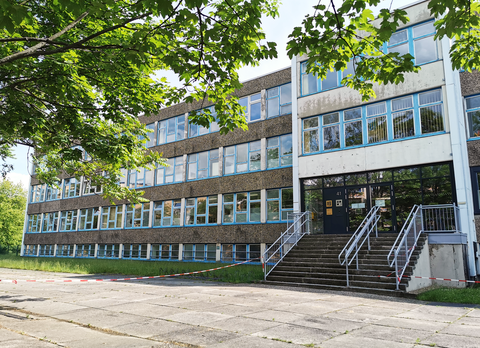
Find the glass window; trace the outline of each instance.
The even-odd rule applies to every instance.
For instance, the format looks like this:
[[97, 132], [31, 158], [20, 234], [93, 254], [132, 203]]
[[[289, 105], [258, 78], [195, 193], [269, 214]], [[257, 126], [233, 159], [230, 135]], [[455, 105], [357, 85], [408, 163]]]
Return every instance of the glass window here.
[[292, 111], [292, 104], [291, 83], [290, 83], [277, 87], [272, 88], [267, 90], [267, 118], [283, 115], [290, 114]]
[[24, 256], [37, 256], [37, 245], [35, 244], [33, 245], [25, 245], [24, 252]]
[[247, 122], [252, 122], [257, 121], [261, 119], [261, 93], [258, 93], [253, 95], [245, 97], [239, 99], [239, 104], [244, 107], [245, 113], [245, 115]]
[[223, 224], [233, 223], [260, 222], [261, 200], [260, 195], [260, 191], [252, 191], [254, 192], [249, 192], [230, 194], [225, 194], [223, 197]]
[[210, 197], [186, 198], [185, 217], [185, 226], [192, 225], [217, 224], [217, 220], [218, 198], [217, 196], [208, 196]]
[[322, 116], [323, 122], [323, 146], [324, 150], [327, 150], [340, 148], [340, 125], [334, 123], [339, 123], [339, 113], [334, 113], [326, 115]]
[[62, 191], [61, 190], [61, 186], [60, 182], [57, 182], [58, 187], [59, 188], [48, 185], [46, 185], [46, 196], [45, 200], [47, 201], [58, 200], [56, 199], [61, 199], [61, 195]]
[[362, 112], [362, 108], [353, 109], [344, 111], [345, 133], [345, 147], [355, 146], [363, 144], [363, 133]]
[[128, 171], [128, 186], [132, 189], [153, 186], [154, 181], [154, 177], [155, 171], [153, 170], [148, 170], [144, 168], [137, 169], [132, 169]]
[[33, 215], [28, 215], [28, 221], [27, 226], [26, 233], [36, 233], [40, 232], [40, 228], [42, 219], [42, 214], [31, 214]]
[[147, 244], [124, 244], [123, 247], [123, 253], [122, 258], [129, 259], [146, 259], [147, 257]]
[[180, 198], [176, 200], [171, 200], [160, 202], [154, 202], [153, 223], [153, 227], [160, 227], [179, 226], [180, 224], [181, 202]]
[[119, 258], [120, 246], [119, 244], [99, 244], [98, 247], [98, 253], [97, 258]]
[[114, 206], [104, 207], [101, 208], [101, 229], [117, 229], [122, 227], [123, 209], [123, 205]]
[[147, 134], [146, 144], [146, 147], [152, 147], [156, 145], [155, 136], [155, 123], [153, 123], [146, 125], [147, 132], [148, 131], [152, 131]]
[[[218, 131], [219, 129], [218, 123], [215, 121], [210, 123], [210, 124], [209, 128], [194, 124], [193, 123], [189, 121], [188, 126], [189, 124], [189, 130], [188, 134], [189, 138], [203, 135]], [[216, 119], [216, 114], [214, 106], [210, 106], [198, 111], [197, 112], [201, 114], [208, 113], [215, 119]]]
[[50, 245], [52, 244], [48, 245], [40, 245], [39, 250], [39, 256], [45, 256], [43, 257], [53, 256], [54, 254], [55, 248], [54, 250], [54, 245]]
[[80, 193], [80, 181], [75, 178], [67, 178], [69, 179], [64, 179], [63, 194], [63, 198], [79, 197]]
[[195, 154], [188, 155], [187, 160], [187, 180], [193, 180], [206, 178], [211, 177], [219, 176], [219, 151], [220, 150], [216, 149]]
[[287, 216], [289, 212], [293, 212], [293, 188], [284, 188], [282, 189], [277, 189], [267, 190], [267, 221], [273, 222], [278, 221], [287, 221]]
[[52, 212], [50, 213], [44, 213], [43, 216], [43, 221], [42, 232], [57, 232], [58, 224], [59, 213], [57, 212]]
[[224, 149], [224, 175], [233, 174], [237, 174], [252, 171], [260, 170], [261, 166], [261, 140], [253, 142], [226, 147]]
[[91, 185], [91, 182], [88, 180], [83, 179], [83, 195], [98, 194], [100, 194], [102, 191], [102, 187], [99, 185]]
[[88, 209], [81, 209], [80, 211], [79, 226], [78, 230], [94, 230], [98, 229], [99, 212], [98, 208], [90, 208]]
[[480, 137], [480, 96], [470, 97], [465, 99], [466, 105], [466, 110], [468, 122], [469, 134], [470, 137]]
[[74, 256], [73, 251], [73, 245], [57, 245], [56, 257], [72, 257]]
[[270, 138], [267, 139], [267, 169], [282, 167], [292, 165], [292, 151], [293, 153], [292, 144], [292, 134], [288, 134], [282, 136]]
[[319, 92], [318, 85], [318, 80], [317, 76], [311, 73], [307, 73], [307, 62], [303, 62], [301, 65], [301, 82], [302, 96], [303, 96]]
[[71, 211], [62, 211], [60, 217], [60, 231], [75, 231], [77, 228], [77, 224], [78, 212], [77, 210], [73, 210]]
[[131, 204], [127, 205], [125, 223], [125, 228], [145, 228], [149, 227], [149, 223], [150, 203], [139, 203], [137, 204]]
[[165, 120], [158, 122], [157, 145], [178, 141], [183, 140], [185, 136], [185, 118], [184, 114], [179, 116], [175, 117]]
[[444, 131], [443, 110], [442, 99], [442, 95], [441, 90], [435, 90], [419, 94], [420, 115], [421, 127], [422, 134], [426, 134], [431, 133]]
[[435, 29], [433, 23], [434, 22], [429, 22], [413, 27], [414, 45], [414, 54], [416, 66], [428, 62], [434, 61], [438, 59], [436, 42], [434, 40]]
[[401, 111], [392, 113], [393, 124], [394, 138], [395, 139], [410, 137], [415, 135], [414, 122], [413, 99], [412, 95], [407, 97], [405, 97], [392, 100], [392, 111], [396, 111], [403, 110]]
[[304, 153], [311, 153], [318, 152], [320, 148], [319, 145], [319, 126], [318, 117], [312, 117], [314, 118], [303, 119], [303, 139]]
[[36, 203], [45, 201], [45, 185], [43, 184], [39, 184], [41, 185], [33, 185], [31, 186], [30, 203]]
[[473, 192], [474, 210], [475, 215], [476, 215], [480, 214], [480, 167], [476, 166], [478, 167], [472, 167], [471, 170], [472, 188]]
[[88, 257], [95, 257], [95, 244], [77, 244], [76, 247], [75, 257], [81, 257], [79, 258]]
[[171, 158], [166, 161], [168, 166], [157, 165], [156, 174], [156, 178], [155, 185], [160, 185], [172, 183], [183, 182], [183, 156], [178, 156], [180, 157]]
[[375, 143], [382, 142], [388, 140], [387, 123], [387, 115], [377, 116], [387, 112], [385, 102], [374, 104], [366, 106], [367, 113], [367, 117], [372, 116], [376, 116], [374, 117], [367, 118], [368, 139], [368, 143]]

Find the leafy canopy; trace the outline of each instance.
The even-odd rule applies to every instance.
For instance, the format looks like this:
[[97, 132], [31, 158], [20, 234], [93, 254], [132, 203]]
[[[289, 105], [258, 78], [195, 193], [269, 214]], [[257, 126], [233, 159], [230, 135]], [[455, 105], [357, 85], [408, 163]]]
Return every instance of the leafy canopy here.
[[15, 184], [8, 180], [0, 180], [0, 246], [16, 246], [21, 245], [23, 229], [27, 196], [27, 193], [20, 184]]
[[[36, 173], [41, 180], [54, 186], [63, 170], [68, 176], [85, 176], [94, 185], [102, 185], [107, 198], [125, 198], [136, 201], [142, 193], [117, 186], [121, 168], [136, 169], [165, 163], [160, 154], [146, 149], [144, 139], [148, 134], [144, 125], [139, 122], [138, 115], [155, 113], [164, 107], [181, 102], [206, 101], [214, 103], [221, 134], [238, 127], [247, 129], [243, 111], [232, 94], [240, 85], [236, 71], [243, 65], [256, 65], [260, 59], [276, 57], [275, 44], [264, 40], [265, 36], [261, 29], [261, 15], [277, 16], [276, 0], [33, 0], [7, 0], [0, 2], [0, 110], [2, 121], [0, 132], [0, 157], [9, 156], [11, 147], [17, 143], [35, 148]], [[172, 87], [164, 78], [154, 78], [157, 70], [175, 71], [183, 85], [179, 88]], [[209, 112], [190, 116], [192, 121], [205, 126], [215, 119]], [[74, 144], [81, 146], [92, 159], [87, 161], [80, 148], [72, 148]]]
[[[382, 8], [375, 20], [371, 7], [379, 5], [380, 0], [345, 0], [341, 2], [330, 0], [325, 6], [320, 2], [315, 8], [314, 14], [305, 18], [301, 27], [295, 27], [288, 43], [288, 53], [291, 58], [296, 55], [306, 55], [308, 59], [308, 72], [313, 72], [323, 79], [330, 70], [344, 70], [353, 58], [355, 74], [351, 74], [342, 79], [342, 84], [359, 91], [364, 101], [375, 96], [373, 84], [402, 83], [406, 73], [419, 71], [420, 67], [414, 65], [413, 58], [410, 54], [401, 55], [397, 52], [383, 53], [383, 47], [400, 25], [408, 23], [407, 11], [400, 9]], [[429, 11], [436, 19], [435, 24], [436, 32], [435, 39], [449, 38], [455, 40], [449, 51], [453, 68], [469, 71], [480, 68], [480, 31], [479, 2], [466, 0], [431, 0], [428, 4]]]

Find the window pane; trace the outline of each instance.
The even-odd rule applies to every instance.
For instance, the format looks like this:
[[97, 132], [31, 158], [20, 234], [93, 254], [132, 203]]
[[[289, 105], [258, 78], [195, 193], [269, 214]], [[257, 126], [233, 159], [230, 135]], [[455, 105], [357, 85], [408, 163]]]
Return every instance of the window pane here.
[[198, 198], [197, 199], [197, 214], [202, 214], [202, 215], [206, 213], [206, 197], [200, 197]]
[[261, 117], [261, 103], [256, 103], [251, 105], [250, 116], [250, 121], [255, 121], [260, 119]]
[[387, 127], [386, 116], [380, 116], [382, 117], [378, 117], [371, 119], [368, 120], [368, 143], [374, 143], [384, 141], [388, 140], [387, 139]]
[[363, 143], [362, 134], [363, 134], [362, 129], [362, 121], [358, 121], [354, 122], [346, 123], [345, 128], [345, 147], [360, 145]]
[[323, 129], [324, 147], [325, 150], [331, 149], [340, 148], [340, 142], [339, 125], [334, 125], [336, 126], [327, 127]]
[[277, 189], [273, 189], [275, 190], [267, 190], [267, 199], [272, 199], [279, 198], [279, 190]]
[[279, 100], [278, 98], [275, 98], [267, 100], [267, 117], [279, 116]]
[[258, 94], [255, 94], [250, 97], [251, 101], [253, 101], [260, 100], [261, 98], [261, 93], [256, 93]]
[[247, 162], [248, 156], [248, 144], [243, 144], [241, 145], [237, 145], [237, 158], [236, 162], [239, 163], [243, 162]]
[[416, 38], [425, 35], [431, 34], [435, 32], [434, 24], [433, 20], [432, 22], [427, 23], [417, 26], [413, 28], [413, 34], [414, 38]]
[[404, 109], [412, 108], [413, 106], [413, 98], [410, 96], [402, 98], [392, 100], [392, 111], [396, 111]]
[[413, 111], [409, 110], [405, 112], [396, 113], [392, 114], [393, 119], [394, 137], [396, 139], [414, 136], [414, 126]]
[[323, 125], [326, 125], [334, 123], [338, 123], [339, 121], [339, 113], [331, 113], [333, 114], [324, 115], [323, 118]]
[[479, 137], [480, 135], [480, 111], [473, 111], [475, 112], [471, 112], [467, 113], [469, 122], [470, 136], [473, 137]]
[[314, 117], [312, 118], [311, 118], [303, 120], [303, 128], [306, 129], [318, 127], [318, 117]]
[[231, 157], [225, 157], [225, 165], [224, 174], [233, 174], [234, 172], [234, 158], [233, 156]]
[[322, 90], [325, 90], [337, 87], [338, 85], [338, 73], [335, 71], [329, 71], [328, 73], [327, 71], [326, 78], [321, 82], [322, 84]]
[[401, 42], [405, 41], [408, 39], [408, 35], [407, 30], [402, 30], [392, 34], [388, 43], [388, 45], [394, 45]]
[[217, 223], [217, 213], [218, 207], [216, 206], [210, 206], [209, 209], [208, 219], [208, 223]]
[[480, 106], [480, 96], [475, 96], [477, 97], [467, 98], [466, 101], [466, 108], [468, 109], [479, 108]]
[[400, 56], [404, 55], [409, 53], [408, 43], [406, 43], [404, 44], [398, 45], [393, 47], [389, 47], [388, 50], [389, 53], [399, 53]]
[[420, 111], [421, 120], [422, 134], [427, 134], [427, 133], [444, 131], [442, 104], [437, 104], [439, 105], [435, 105], [421, 108]]
[[414, 41], [415, 57], [415, 62], [417, 65], [436, 60], [437, 58], [437, 49], [435, 41], [433, 36], [432, 36], [421, 39]]
[[267, 220], [270, 221], [278, 221], [280, 216], [279, 213], [279, 202], [277, 201], [267, 201]]
[[367, 116], [379, 115], [380, 114], [386, 113], [386, 106], [384, 102], [381, 103], [370, 105], [367, 106]]
[[233, 221], [233, 204], [224, 204], [223, 209], [223, 216], [224, 214], [223, 221], [225, 223], [232, 223]]
[[357, 109], [353, 109], [345, 111], [344, 112], [344, 120], [346, 121], [361, 118], [362, 116], [362, 109], [360, 108], [355, 108]]
[[250, 152], [250, 166], [249, 170], [252, 171], [256, 170], [260, 170], [261, 166], [261, 155], [260, 151], [256, 151], [254, 152]]
[[308, 153], [315, 152], [319, 151], [319, 143], [318, 130], [313, 130], [311, 131], [305, 131], [304, 134], [304, 153]]
[[274, 148], [267, 149], [267, 168], [274, 168], [279, 166], [279, 151], [278, 147]]
[[285, 104], [290, 103], [292, 102], [291, 85], [290, 83], [280, 87], [280, 104]]
[[293, 209], [293, 189], [282, 189], [282, 209]]
[[292, 137], [291, 135], [281, 136], [281, 156], [290, 155], [293, 153], [292, 141]]
[[302, 95], [306, 95], [310, 94], [317, 93], [317, 84], [318, 80], [317, 77], [312, 74], [306, 74], [302, 76]]

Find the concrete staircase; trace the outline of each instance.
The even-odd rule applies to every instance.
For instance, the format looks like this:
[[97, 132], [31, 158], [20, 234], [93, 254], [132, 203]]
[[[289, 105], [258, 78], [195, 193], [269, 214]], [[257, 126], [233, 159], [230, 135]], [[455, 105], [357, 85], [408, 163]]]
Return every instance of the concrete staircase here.
[[[406, 296], [405, 290], [408, 280], [404, 278], [400, 285], [400, 290], [396, 292], [394, 269], [389, 267], [386, 258], [397, 236], [393, 233], [382, 233], [378, 238], [372, 237], [371, 242], [371, 250], [367, 251], [366, 244], [359, 253], [359, 270], [356, 269], [354, 260], [349, 267], [350, 287], [346, 288], [346, 273], [345, 266], [339, 265], [338, 256], [352, 235], [306, 235], [299, 242], [286, 256], [282, 262], [273, 270], [267, 278], [266, 284], [298, 286], [323, 289], [355, 291], [397, 296]], [[422, 234], [417, 247], [405, 272], [405, 277], [411, 274], [417, 258], [425, 242], [426, 236]], [[390, 274], [390, 278], [381, 278], [378, 276], [386, 276]]]

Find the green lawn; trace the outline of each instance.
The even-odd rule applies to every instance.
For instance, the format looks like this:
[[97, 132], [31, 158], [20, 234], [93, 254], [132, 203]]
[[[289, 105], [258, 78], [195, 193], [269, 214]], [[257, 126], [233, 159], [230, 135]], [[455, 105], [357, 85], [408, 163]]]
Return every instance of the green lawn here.
[[[52, 258], [39, 258], [21, 257], [10, 254], [0, 255], [0, 268], [6, 268], [70, 273], [87, 274], [116, 274], [132, 276], [152, 276], [190, 272], [225, 266], [228, 264], [222, 263], [178, 262], [144, 261], [120, 260], [86, 259]], [[218, 281], [237, 283], [248, 283], [256, 281], [263, 280], [263, 273], [260, 265], [250, 265], [246, 264], [191, 276], [184, 277], [200, 277]]]
[[441, 302], [455, 303], [472, 304], [480, 304], [480, 286], [476, 286], [462, 289], [446, 288], [442, 288], [430, 290], [425, 292], [418, 295], [418, 299], [426, 301]]

